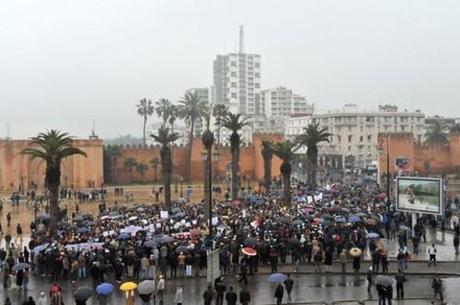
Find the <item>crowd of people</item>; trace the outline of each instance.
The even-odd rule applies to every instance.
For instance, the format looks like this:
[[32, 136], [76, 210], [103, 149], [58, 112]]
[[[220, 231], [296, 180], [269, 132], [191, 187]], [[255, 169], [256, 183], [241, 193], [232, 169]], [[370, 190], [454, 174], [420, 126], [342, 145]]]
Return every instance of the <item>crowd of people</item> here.
[[[331, 267], [335, 261], [341, 263], [341, 272], [346, 273], [347, 262], [351, 260], [354, 273], [359, 273], [364, 252], [369, 251], [372, 263], [371, 275], [367, 277], [370, 284], [375, 274], [388, 272], [388, 261], [389, 253], [381, 239], [398, 240], [399, 248], [396, 257], [399, 271], [403, 274], [411, 255], [417, 255], [420, 239], [426, 240], [427, 231], [432, 235], [439, 226], [434, 216], [420, 218], [412, 233], [410, 221], [403, 213], [395, 211], [387, 205], [385, 196], [376, 185], [348, 184], [334, 184], [313, 190], [300, 184], [293, 191], [292, 201], [287, 204], [276, 190], [267, 195], [257, 191], [245, 192], [239, 200], [214, 201], [211, 234], [203, 203], [190, 204], [186, 199], [180, 199], [169, 212], [160, 204], [132, 204], [128, 206], [99, 204], [99, 215], [73, 213], [58, 223], [57, 230], [50, 235], [48, 228], [48, 218], [46, 214], [40, 215], [38, 223], [33, 223], [30, 242], [26, 246], [20, 247], [10, 239], [0, 251], [0, 261], [4, 288], [13, 290], [26, 289], [30, 276], [50, 277], [56, 283], [64, 281], [78, 282], [90, 276], [94, 288], [105, 282], [117, 283], [155, 279], [157, 287], [150, 297], [155, 296], [162, 305], [163, 300], [162, 287], [167, 279], [196, 277], [205, 274], [209, 249], [219, 249], [220, 273], [224, 276], [237, 274], [241, 288], [239, 295], [241, 304], [249, 304], [250, 298], [247, 288], [250, 275], [257, 274], [260, 267], [268, 267], [271, 273], [277, 273], [279, 264], [289, 263], [293, 265], [293, 272], [297, 272], [302, 264], [314, 264], [316, 272], [332, 272]], [[221, 305], [223, 298], [218, 289], [223, 286], [217, 281], [211, 289], [212, 298], [218, 297]], [[237, 292], [230, 286], [228, 304], [235, 304]], [[289, 299], [292, 289], [292, 280], [283, 281]], [[275, 299], [283, 298], [281, 282], [276, 288]], [[362, 255], [350, 257], [350, 249], [359, 249]], [[203, 296], [206, 305], [211, 298], [210, 292], [206, 291]], [[430, 256], [436, 252], [434, 243], [429, 253], [431, 262], [437, 262]], [[411, 254], [408, 248], [408, 242], [411, 238], [414, 246]], [[379, 295], [387, 288], [376, 285]], [[458, 248], [458, 222], [455, 227]], [[403, 281], [396, 278], [400, 288]]]

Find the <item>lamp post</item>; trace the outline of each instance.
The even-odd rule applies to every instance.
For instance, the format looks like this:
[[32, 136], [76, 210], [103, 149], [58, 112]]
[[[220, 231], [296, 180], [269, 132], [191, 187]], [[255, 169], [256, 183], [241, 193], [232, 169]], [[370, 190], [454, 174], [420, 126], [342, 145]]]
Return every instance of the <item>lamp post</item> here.
[[213, 132], [211, 132], [208, 125], [207, 130], [203, 133], [202, 138], [202, 142], [205, 149], [202, 153], [202, 158], [205, 163], [205, 189], [207, 193], [205, 191], [206, 196], [205, 203], [207, 200], [208, 218], [208, 222], [209, 230], [208, 237], [211, 243], [212, 241], [212, 148], [214, 141], [214, 137]]
[[182, 199], [183, 195], [183, 177], [181, 176], [179, 176], [180, 182], [180, 196]]
[[387, 134], [386, 148], [387, 152], [387, 187], [386, 191], [387, 195], [387, 208], [389, 211], [391, 203], [390, 192], [390, 156], [389, 151], [390, 147], [389, 143], [391, 135], [392, 134]]
[[251, 176], [248, 175], [247, 178], [247, 192], [250, 193], [251, 188], [250, 184]]

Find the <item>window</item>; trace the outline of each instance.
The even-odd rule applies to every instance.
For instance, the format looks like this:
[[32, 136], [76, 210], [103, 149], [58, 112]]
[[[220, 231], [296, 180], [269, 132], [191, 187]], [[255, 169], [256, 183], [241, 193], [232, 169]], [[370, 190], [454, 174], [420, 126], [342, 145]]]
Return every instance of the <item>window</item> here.
[[260, 83], [255, 83], [255, 88], [260, 88]]
[[350, 153], [351, 149], [351, 146], [348, 146], [348, 150]]
[[348, 142], [351, 143], [352, 141], [352, 135], [348, 135]]
[[236, 67], [237, 65], [236, 66], [236, 61], [232, 61], [231, 64], [232, 67]]
[[337, 137], [337, 140], [340, 144], [341, 140], [341, 136], [339, 134]]
[[363, 142], [363, 136], [360, 136], [360, 142]]
[[367, 138], [368, 142], [370, 142], [372, 137], [372, 135], [368, 135]]
[[237, 98], [237, 93], [231, 93], [231, 97], [233, 98]]
[[231, 76], [233, 77], [237, 77], [237, 73], [235, 72], [231, 72]]
[[236, 88], [237, 86], [236, 82], [232, 82], [231, 85], [232, 88]]

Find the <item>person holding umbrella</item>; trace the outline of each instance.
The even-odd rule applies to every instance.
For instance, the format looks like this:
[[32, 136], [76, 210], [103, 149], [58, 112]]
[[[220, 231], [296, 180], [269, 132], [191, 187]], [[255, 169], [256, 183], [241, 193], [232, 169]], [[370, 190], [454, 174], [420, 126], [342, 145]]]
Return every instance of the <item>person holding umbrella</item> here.
[[281, 305], [282, 304], [282, 300], [284, 295], [284, 289], [280, 282], [279, 284], [278, 282], [277, 288], [276, 286], [274, 297], [276, 298], [276, 303], [277, 305]]

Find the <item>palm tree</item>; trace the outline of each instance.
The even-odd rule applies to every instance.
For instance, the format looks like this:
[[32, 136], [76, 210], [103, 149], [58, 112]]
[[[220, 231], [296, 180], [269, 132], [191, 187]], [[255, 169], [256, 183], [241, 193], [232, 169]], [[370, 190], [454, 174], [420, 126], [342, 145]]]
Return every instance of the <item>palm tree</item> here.
[[264, 184], [266, 193], [269, 194], [270, 192], [271, 181], [272, 169], [273, 147], [272, 148], [273, 142], [269, 140], [263, 140], [262, 143], [262, 148], [261, 153], [263, 158], [264, 164]]
[[460, 135], [460, 123], [454, 123], [449, 126], [449, 134], [453, 136], [457, 136]]
[[177, 112], [177, 106], [173, 104], [168, 108], [169, 116], [168, 122], [169, 124], [171, 129], [171, 133], [174, 133], [174, 125], [178, 115]]
[[168, 122], [169, 117], [170, 113], [170, 107], [172, 107], [173, 106], [171, 102], [168, 99], [162, 98], [156, 102], [156, 112], [158, 116], [162, 119], [162, 126], [166, 126], [166, 125]]
[[130, 174], [130, 180], [134, 179], [133, 178], [133, 169], [135, 169], [138, 165], [138, 163], [134, 158], [130, 157], [126, 159], [124, 163], [124, 167], [129, 170]]
[[228, 109], [224, 104], [218, 104], [214, 106], [213, 111], [213, 115], [216, 119], [215, 125], [217, 126], [216, 135], [217, 139], [216, 146], [218, 146], [220, 145], [221, 125], [221, 121], [223, 117], [227, 114], [229, 110]]
[[61, 216], [58, 199], [61, 174], [61, 161], [68, 157], [75, 155], [81, 155], [86, 157], [86, 153], [77, 148], [73, 147], [72, 138], [68, 133], [63, 133], [58, 130], [53, 129], [43, 133], [39, 133], [36, 137], [32, 138], [31, 145], [32, 146], [22, 150], [21, 154], [28, 155], [33, 159], [37, 158], [46, 162], [46, 168], [45, 183], [49, 192], [50, 212], [49, 229], [53, 233]]
[[282, 160], [282, 163], [280, 167], [280, 171], [282, 175], [283, 183], [283, 196], [286, 203], [290, 204], [291, 194], [291, 163], [294, 159], [296, 150], [299, 148], [299, 144], [293, 141], [289, 140], [283, 140], [285, 141], [272, 144], [272, 153]]
[[187, 161], [186, 177], [191, 183], [191, 164], [193, 144], [194, 130], [196, 120], [201, 118], [206, 110], [207, 106], [205, 101], [201, 100], [197, 92], [189, 92], [179, 101], [179, 105], [177, 107], [179, 117], [185, 120], [186, 124], [190, 126], [189, 143]]
[[427, 128], [427, 130], [425, 134], [425, 142], [431, 145], [444, 146], [448, 144], [448, 138], [447, 133], [448, 125], [441, 121], [433, 121]]
[[308, 180], [308, 184], [313, 187], [316, 186], [316, 171], [318, 155], [318, 149], [317, 145], [322, 142], [329, 142], [329, 138], [333, 135], [331, 133], [327, 132], [328, 128], [320, 128], [318, 123], [311, 123], [304, 129], [304, 133], [297, 136], [296, 138], [297, 142], [304, 146], [306, 146], [307, 150], [307, 157], [308, 165], [307, 170]]
[[151, 161], [150, 159], [150, 164], [151, 164], [154, 171], [154, 181], [155, 183], [158, 179], [158, 165], [160, 164], [160, 160], [156, 157], [154, 157]]
[[158, 131], [158, 135], [151, 134], [151, 137], [162, 146], [160, 152], [161, 162], [163, 174], [164, 200], [165, 206], [169, 212], [171, 208], [171, 190], [172, 168], [172, 164], [171, 155], [170, 144], [176, 141], [180, 136], [176, 133], [170, 133], [168, 128], [162, 127]]
[[144, 163], [138, 163], [136, 166], [136, 171], [141, 175], [142, 181], [145, 185], [145, 173], [148, 169], [148, 166]]
[[232, 160], [231, 165], [231, 176], [232, 200], [237, 199], [240, 186], [239, 187], [240, 182], [238, 178], [239, 170], [239, 153], [241, 141], [241, 137], [239, 131], [245, 126], [249, 125], [248, 118], [242, 118], [240, 114], [235, 114], [228, 112], [221, 120], [222, 127], [223, 127], [231, 131], [230, 140]]
[[122, 150], [120, 146], [118, 145], [108, 145], [104, 147], [104, 152], [106, 153], [107, 159], [110, 165], [109, 164], [109, 169], [108, 174], [110, 175], [112, 182], [117, 180], [117, 163], [118, 159], [122, 154]]
[[148, 101], [146, 98], [142, 98], [144, 99], [141, 99], [139, 104], [135, 105], [137, 106], [137, 112], [142, 118], [143, 116], [143, 147], [145, 150], [146, 144], [146, 126], [148, 118], [148, 117], [152, 115], [154, 111], [154, 108], [150, 99]]

